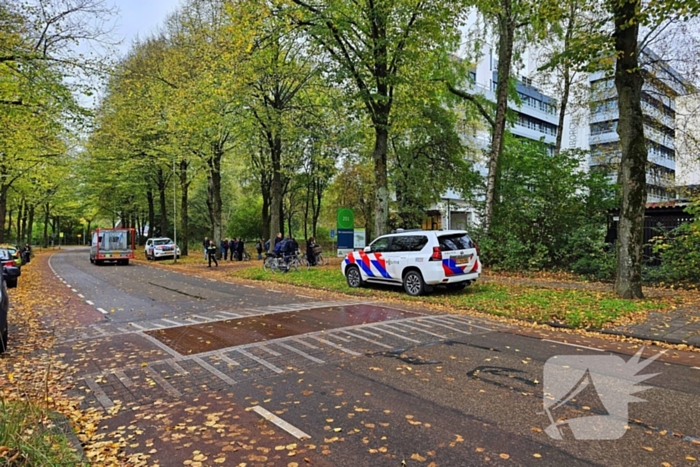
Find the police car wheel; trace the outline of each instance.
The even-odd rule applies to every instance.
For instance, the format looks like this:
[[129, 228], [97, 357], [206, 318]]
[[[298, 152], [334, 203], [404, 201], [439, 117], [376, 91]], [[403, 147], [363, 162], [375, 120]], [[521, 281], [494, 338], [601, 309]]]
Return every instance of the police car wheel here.
[[346, 270], [346, 279], [349, 286], [353, 288], [362, 287], [363, 283], [359, 269], [357, 266], [349, 266]]
[[426, 286], [424, 282], [421, 274], [417, 271], [408, 271], [404, 277], [404, 281], [403, 281], [405, 292], [412, 296], [418, 296], [423, 294], [426, 290]]

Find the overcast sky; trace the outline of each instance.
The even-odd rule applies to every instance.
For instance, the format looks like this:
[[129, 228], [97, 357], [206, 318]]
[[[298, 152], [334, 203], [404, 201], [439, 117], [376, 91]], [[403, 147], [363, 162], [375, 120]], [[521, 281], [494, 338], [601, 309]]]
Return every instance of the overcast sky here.
[[181, 0], [108, 0], [108, 3], [114, 4], [119, 10], [119, 12], [114, 33], [115, 39], [123, 40], [119, 50], [122, 55], [126, 53], [134, 39], [138, 37], [143, 39], [162, 25], [166, 17], [177, 8]]

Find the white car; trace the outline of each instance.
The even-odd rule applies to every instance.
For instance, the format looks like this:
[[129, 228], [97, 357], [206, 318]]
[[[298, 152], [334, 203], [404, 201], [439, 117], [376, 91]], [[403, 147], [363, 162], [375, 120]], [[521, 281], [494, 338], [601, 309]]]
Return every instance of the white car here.
[[158, 238], [151, 238], [146, 241], [145, 250], [145, 255], [147, 259], [155, 260], [156, 259], [175, 256], [180, 257], [180, 250], [170, 238], [164, 237]]
[[460, 290], [479, 278], [482, 270], [478, 249], [465, 230], [434, 231], [416, 230], [399, 230], [394, 233], [379, 237], [361, 251], [349, 253], [342, 262], [341, 269], [350, 287], [359, 287], [367, 283], [381, 283], [402, 286], [409, 295], [416, 296], [431, 291], [433, 286], [444, 285], [449, 289]]

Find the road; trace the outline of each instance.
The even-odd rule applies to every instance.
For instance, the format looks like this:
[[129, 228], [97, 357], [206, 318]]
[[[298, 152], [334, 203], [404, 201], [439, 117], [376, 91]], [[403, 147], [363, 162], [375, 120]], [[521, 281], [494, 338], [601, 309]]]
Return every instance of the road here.
[[[516, 327], [476, 318], [329, 295], [319, 299], [300, 293], [211, 280], [204, 271], [183, 274], [141, 264], [126, 266], [93, 266], [84, 250], [72, 250], [53, 255], [50, 263], [57, 280], [104, 316], [99, 322], [82, 328], [61, 330], [57, 352], [76, 368], [74, 395], [83, 398], [84, 409], [121, 410], [103, 429], [122, 431], [127, 452], [148, 453], [148, 465], [181, 465], [188, 460], [207, 465], [439, 466], [517, 465], [575, 466], [580, 465], [623, 466], [697, 465], [700, 452], [700, 369], [659, 360], [625, 373], [633, 364], [629, 349], [619, 354], [593, 347], [568, 344], [520, 335]], [[589, 416], [591, 430], [577, 433], [566, 422], [559, 431], [562, 439], [552, 439], [551, 421]], [[628, 403], [632, 377], [636, 373], [656, 375], [641, 383], [649, 388]], [[545, 412], [543, 400], [557, 401], [565, 396], [569, 388], [585, 388], [565, 404]]]

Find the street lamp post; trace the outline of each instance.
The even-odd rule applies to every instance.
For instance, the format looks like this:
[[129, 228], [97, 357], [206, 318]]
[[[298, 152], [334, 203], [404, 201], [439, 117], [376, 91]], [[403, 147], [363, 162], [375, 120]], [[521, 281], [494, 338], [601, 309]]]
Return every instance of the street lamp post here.
[[177, 256], [178, 258], [177, 251], [178, 250], [177, 243], [177, 215], [176, 206], [177, 202], [176, 193], [177, 184], [176, 177], [176, 162], [173, 158], [173, 223], [174, 243], [176, 247], [174, 254], [174, 263], [177, 263]]

